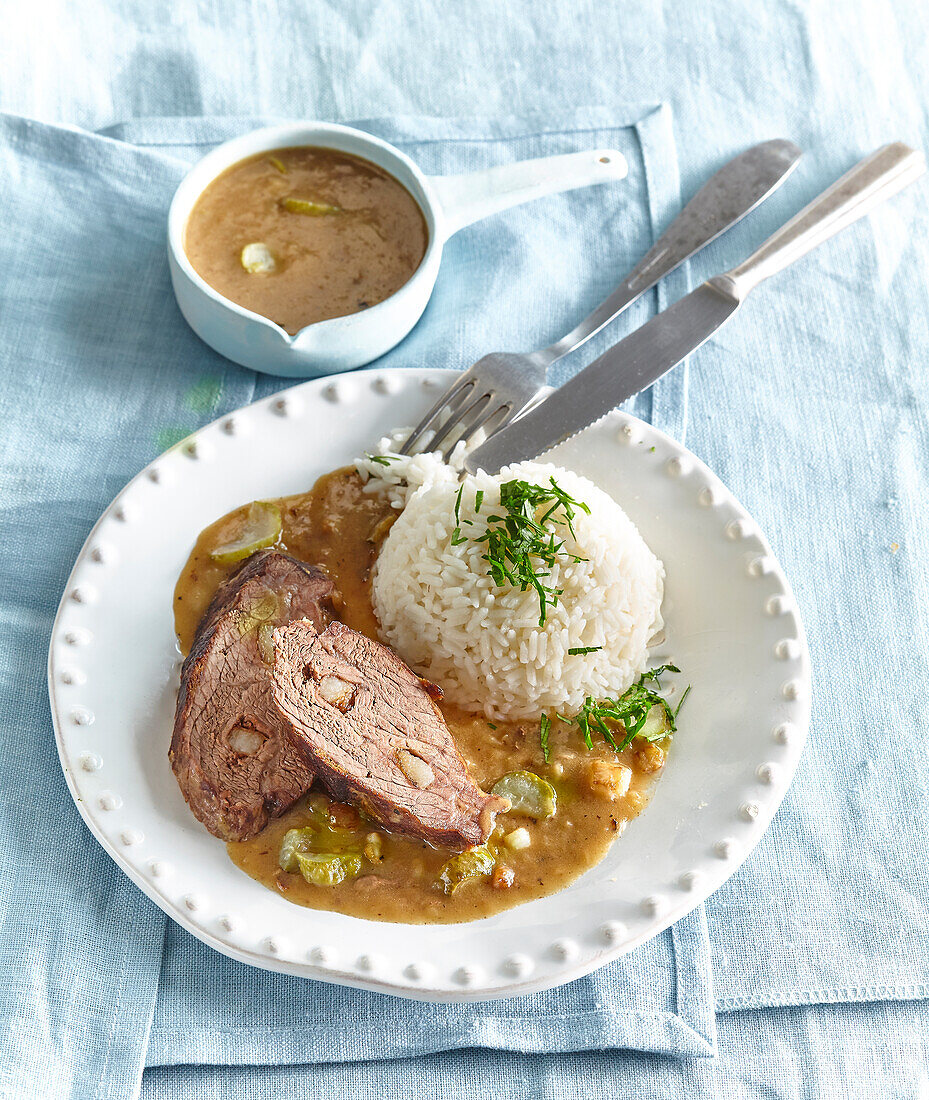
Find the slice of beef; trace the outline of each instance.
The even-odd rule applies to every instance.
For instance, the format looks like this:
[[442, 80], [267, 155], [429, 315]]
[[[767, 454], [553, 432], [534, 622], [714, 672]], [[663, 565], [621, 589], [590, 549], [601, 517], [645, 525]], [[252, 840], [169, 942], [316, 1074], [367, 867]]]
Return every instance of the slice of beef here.
[[292, 728], [294, 740], [335, 798], [356, 804], [387, 828], [417, 836], [437, 846], [459, 849], [484, 842], [493, 829], [495, 814], [508, 808], [508, 801], [486, 794], [474, 783], [426, 686], [391, 650], [334, 620], [321, 634], [310, 622], [295, 622], [274, 631], [273, 695], [279, 709]]
[[325, 573], [274, 550], [263, 550], [251, 556], [220, 586], [202, 620], [190, 652], [183, 665], [170, 758], [178, 783], [194, 815], [215, 835], [224, 840], [244, 840], [260, 832], [271, 817], [281, 814], [312, 785], [313, 771], [287, 735], [271, 694], [272, 628], [296, 619], [308, 619], [322, 629], [328, 620], [324, 606], [334, 586]]

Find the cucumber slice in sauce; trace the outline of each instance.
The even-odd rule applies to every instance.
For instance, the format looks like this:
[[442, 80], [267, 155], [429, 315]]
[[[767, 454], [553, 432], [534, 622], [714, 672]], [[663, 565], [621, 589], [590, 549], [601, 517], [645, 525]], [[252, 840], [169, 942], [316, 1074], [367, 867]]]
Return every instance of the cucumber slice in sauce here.
[[284, 872], [295, 873], [300, 869], [296, 858], [298, 853], [305, 853], [310, 847], [314, 833], [313, 828], [295, 828], [287, 831], [283, 838], [279, 855], [279, 863]]
[[659, 741], [670, 735], [672, 731], [664, 708], [658, 705], [653, 705], [648, 713], [645, 723], [639, 731], [637, 736], [651, 742]]
[[280, 536], [282, 529], [282, 515], [280, 507], [275, 502], [258, 501], [251, 504], [246, 515], [242, 532], [238, 538], [217, 548], [211, 552], [211, 559], [220, 564], [232, 564], [244, 559], [259, 550], [273, 545]]
[[308, 854], [297, 851], [295, 855], [295, 860], [303, 877], [308, 883], [321, 886], [335, 886], [349, 877], [354, 877], [360, 873], [362, 864], [361, 856], [352, 854]]
[[495, 857], [486, 845], [470, 848], [452, 857], [443, 865], [436, 885], [447, 895], [452, 895], [460, 886], [492, 874], [495, 864]]
[[333, 886], [360, 873], [362, 866], [362, 857], [359, 852], [350, 850], [342, 851], [325, 850], [331, 836], [312, 827], [290, 829], [284, 834], [279, 855], [279, 864], [284, 871], [290, 873], [300, 873], [309, 884]]
[[550, 818], [555, 814], [557, 805], [556, 791], [548, 781], [530, 771], [514, 771], [506, 774], [495, 783], [491, 790], [491, 794], [509, 799], [510, 805], [509, 813], [540, 819]]
[[289, 197], [282, 200], [283, 207], [289, 212], [306, 216], [322, 216], [338, 214], [342, 213], [342, 208], [336, 205], [310, 200]]

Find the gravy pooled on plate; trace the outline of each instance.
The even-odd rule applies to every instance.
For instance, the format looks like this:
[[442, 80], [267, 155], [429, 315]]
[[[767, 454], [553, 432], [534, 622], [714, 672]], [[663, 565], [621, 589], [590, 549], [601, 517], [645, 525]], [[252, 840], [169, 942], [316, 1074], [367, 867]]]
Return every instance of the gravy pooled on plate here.
[[295, 147], [274, 150], [244, 159], [223, 172], [200, 194], [186, 225], [184, 245], [189, 261], [201, 277], [224, 297], [271, 320], [292, 335], [309, 324], [358, 312], [389, 298], [413, 276], [425, 253], [428, 236], [424, 215], [411, 195], [393, 176], [366, 160], [335, 150], [312, 147]]
[[[492, 721], [462, 710], [448, 697], [437, 704], [458, 749], [477, 784], [487, 792], [506, 774], [534, 774], [553, 802], [533, 813], [501, 815], [490, 844], [498, 850], [493, 874], [480, 875], [458, 889], [440, 890], [452, 853], [414, 836], [389, 831], [370, 821], [358, 808], [334, 800], [317, 778], [311, 790], [256, 835], [227, 845], [230, 857], [240, 869], [276, 893], [297, 904], [375, 920], [411, 923], [452, 923], [478, 919], [560, 890], [601, 860], [629, 821], [641, 812], [665, 760], [664, 748], [640, 740], [618, 754], [599, 738], [586, 747], [578, 732], [556, 722], [551, 731], [549, 760], [543, 760], [538, 722]], [[365, 493], [359, 475], [349, 467], [322, 476], [310, 492], [265, 503], [276, 515], [275, 548], [324, 570], [333, 583], [332, 608], [339, 621], [375, 640], [380, 632], [371, 599], [371, 568], [396, 514], [381, 497]], [[215, 549], [239, 538], [251, 509], [247, 504], [210, 524], [200, 535], [174, 590], [175, 627], [182, 652], [190, 650], [202, 617], [218, 586], [242, 563], [216, 559]], [[356, 861], [343, 882], [318, 883], [297, 872], [298, 853], [289, 867], [288, 840], [306, 833], [325, 839], [333, 857]]]

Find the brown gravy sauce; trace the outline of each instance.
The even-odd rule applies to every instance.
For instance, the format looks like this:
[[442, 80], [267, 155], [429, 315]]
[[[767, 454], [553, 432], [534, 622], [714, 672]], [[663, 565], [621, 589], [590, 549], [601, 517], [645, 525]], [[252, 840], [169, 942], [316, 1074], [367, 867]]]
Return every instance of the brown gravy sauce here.
[[[291, 335], [311, 323], [358, 312], [387, 299], [410, 279], [424, 256], [429, 235], [421, 209], [408, 191], [392, 176], [366, 160], [330, 149], [297, 147], [272, 150], [240, 161], [215, 178], [198, 198], [186, 225], [184, 247], [192, 266], [204, 280], [226, 298], [277, 323]], [[242, 264], [242, 249], [257, 242], [266, 246], [274, 260], [274, 271], [248, 272]], [[288, 208], [287, 204], [311, 203], [312, 214]]]
[[[294, 903], [375, 920], [410, 923], [452, 923], [477, 919], [559, 890], [602, 859], [629, 819], [641, 812], [664, 757], [654, 745], [625, 751], [619, 759], [633, 770], [628, 794], [612, 802], [596, 787], [597, 762], [616, 763], [617, 755], [603, 743], [588, 751], [576, 730], [556, 722], [551, 732], [549, 764], [543, 763], [537, 723], [494, 723], [457, 709], [451, 699], [440, 705], [451, 732], [476, 781], [487, 790], [505, 772], [526, 769], [547, 778], [557, 790], [558, 812], [546, 821], [506, 814], [497, 819], [506, 833], [523, 826], [530, 833], [530, 846], [514, 853], [501, 844], [499, 859], [515, 872], [510, 888], [495, 888], [488, 878], [471, 882], [447, 897], [433, 886], [449, 853], [382, 830], [383, 859], [374, 866], [366, 860], [361, 875], [333, 887], [310, 885], [299, 875], [282, 872], [277, 862], [281, 839], [288, 829], [309, 824], [312, 812], [308, 800], [318, 798], [317, 787], [253, 839], [226, 845], [231, 859], [245, 873]], [[393, 514], [387, 504], [363, 491], [360, 479], [351, 468], [324, 475], [310, 492], [282, 499], [283, 527], [279, 548], [302, 560], [325, 567], [336, 585], [336, 615], [351, 627], [378, 639], [368, 579], [377, 551], [377, 540], [386, 534], [385, 518]], [[187, 653], [201, 617], [219, 582], [235, 568], [211, 561], [210, 550], [237, 536], [247, 505], [217, 520], [202, 532], [179, 578], [175, 593], [175, 623], [180, 646]]]

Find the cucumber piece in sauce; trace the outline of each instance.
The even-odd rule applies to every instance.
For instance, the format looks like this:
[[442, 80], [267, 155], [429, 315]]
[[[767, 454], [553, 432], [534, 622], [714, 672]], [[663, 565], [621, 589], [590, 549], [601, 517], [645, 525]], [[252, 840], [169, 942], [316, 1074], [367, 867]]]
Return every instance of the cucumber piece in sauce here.
[[301, 215], [314, 217], [339, 214], [343, 212], [341, 206], [310, 200], [289, 197], [282, 200], [283, 207], [289, 212]]
[[279, 857], [279, 864], [284, 871], [290, 873], [300, 873], [307, 882], [314, 885], [333, 886], [360, 873], [362, 866], [362, 855], [355, 851], [337, 851], [319, 850], [328, 838], [313, 826], [288, 830], [282, 841]]
[[506, 774], [495, 783], [491, 790], [491, 794], [509, 799], [510, 805], [509, 813], [540, 819], [550, 818], [556, 813], [557, 799], [554, 787], [546, 780], [531, 771], [515, 771]]
[[298, 853], [305, 853], [310, 849], [315, 830], [311, 828], [295, 828], [287, 831], [283, 838], [279, 855], [279, 866], [287, 873], [297, 873], [300, 869], [296, 858]]
[[653, 705], [649, 711], [645, 722], [636, 735], [650, 742], [661, 741], [673, 733], [667, 713], [663, 707], [658, 705]]
[[271, 546], [279, 539], [282, 529], [282, 511], [277, 503], [265, 501], [258, 501], [251, 504], [245, 517], [242, 531], [238, 538], [219, 547], [211, 552], [211, 559], [220, 564], [233, 564], [250, 556], [258, 550]]
[[340, 854], [328, 853], [310, 854], [297, 851], [295, 855], [296, 862], [303, 877], [308, 883], [321, 886], [335, 886], [350, 877], [355, 877], [360, 873], [362, 864], [361, 856], [354, 854]]
[[447, 895], [452, 895], [459, 887], [492, 874], [495, 864], [495, 857], [486, 845], [470, 848], [450, 858], [442, 867], [436, 886]]

